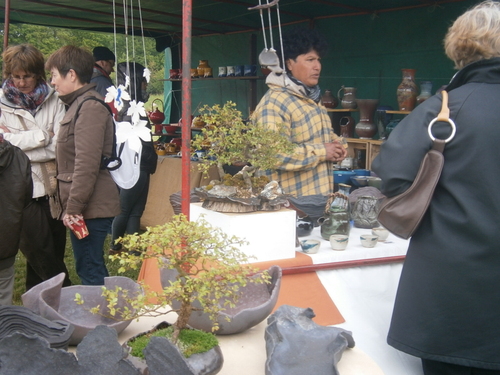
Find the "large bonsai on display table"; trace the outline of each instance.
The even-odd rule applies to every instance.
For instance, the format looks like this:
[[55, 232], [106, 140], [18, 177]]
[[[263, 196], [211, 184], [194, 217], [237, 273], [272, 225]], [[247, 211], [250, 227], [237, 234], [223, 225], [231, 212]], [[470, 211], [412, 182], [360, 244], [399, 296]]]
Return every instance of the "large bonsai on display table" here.
[[[129, 269], [137, 269], [145, 259], [156, 259], [160, 268], [175, 271], [176, 276], [159, 292], [153, 291], [144, 285], [144, 294], [127, 295], [127, 291], [120, 288], [110, 289], [103, 287], [103, 291], [110, 317], [118, 316], [122, 319], [134, 319], [143, 316], [158, 316], [173, 312], [177, 313], [178, 317], [173, 326], [172, 342], [177, 343], [180, 332], [188, 327], [188, 320], [194, 311], [202, 311], [208, 315], [213, 323], [212, 331], [216, 331], [218, 327], [217, 317], [220, 312], [235, 306], [240, 296], [239, 290], [250, 283], [262, 284], [268, 283], [269, 277], [268, 271], [260, 272], [248, 264], [248, 257], [238, 249], [245, 241], [233, 236], [229, 236], [220, 229], [211, 225], [202, 217], [195, 221], [189, 221], [184, 214], [173, 216], [171, 221], [165, 224], [147, 228], [146, 233], [127, 235], [118, 240], [127, 251], [110, 257], [120, 262], [119, 272], [124, 272]], [[125, 299], [129, 305], [122, 308], [116, 302], [120, 299]], [[98, 306], [92, 308], [92, 312], [99, 314], [103, 310]], [[77, 303], [84, 303], [82, 299], [77, 297]]]
[[[293, 153], [294, 145], [285, 133], [285, 127], [278, 124], [274, 129], [265, 128], [262, 124], [244, 121], [241, 112], [236, 109], [236, 104], [230, 101], [223, 105], [205, 106], [200, 109], [201, 119], [207, 124], [202, 130], [201, 134], [193, 138], [191, 146], [195, 150], [205, 150], [207, 156], [200, 160], [199, 168], [206, 172], [211, 166], [217, 166], [221, 180], [217, 181], [212, 181], [206, 186], [194, 190], [204, 199], [203, 207], [221, 212], [243, 212], [261, 210], [278, 210], [286, 200], [277, 182], [273, 181], [262, 175], [261, 171], [275, 169], [279, 163], [278, 155]], [[234, 165], [245, 166], [234, 176], [225, 173], [223, 169], [223, 165]]]

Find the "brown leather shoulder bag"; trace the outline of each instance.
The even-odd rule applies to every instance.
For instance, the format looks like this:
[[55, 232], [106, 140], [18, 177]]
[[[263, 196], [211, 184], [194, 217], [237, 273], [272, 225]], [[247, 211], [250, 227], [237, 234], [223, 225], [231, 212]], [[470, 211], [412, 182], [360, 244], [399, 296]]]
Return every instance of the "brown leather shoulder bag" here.
[[[411, 237], [420, 224], [423, 217], [427, 210], [433, 195], [436, 186], [440, 177], [444, 163], [443, 151], [445, 144], [452, 140], [456, 131], [456, 126], [449, 116], [448, 99], [448, 95], [446, 91], [442, 91], [442, 106], [441, 111], [436, 118], [429, 123], [428, 130], [429, 135], [433, 142], [433, 147], [425, 156], [421, 164], [416, 177], [410, 188], [401, 194], [393, 197], [387, 198], [382, 202], [378, 215], [378, 220], [380, 224], [399, 237], [406, 239]], [[432, 133], [432, 126], [437, 122], [449, 122], [452, 129], [451, 135], [445, 140], [436, 139]]]

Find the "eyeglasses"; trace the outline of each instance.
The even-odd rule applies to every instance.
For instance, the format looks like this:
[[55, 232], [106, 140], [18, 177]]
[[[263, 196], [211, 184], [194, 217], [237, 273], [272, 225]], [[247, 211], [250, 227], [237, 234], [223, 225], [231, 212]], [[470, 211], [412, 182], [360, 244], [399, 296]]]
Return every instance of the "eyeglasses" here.
[[13, 81], [18, 82], [20, 82], [22, 80], [26, 82], [33, 80], [37, 76], [33, 75], [17, 76], [13, 76], [13, 74], [11, 77]]

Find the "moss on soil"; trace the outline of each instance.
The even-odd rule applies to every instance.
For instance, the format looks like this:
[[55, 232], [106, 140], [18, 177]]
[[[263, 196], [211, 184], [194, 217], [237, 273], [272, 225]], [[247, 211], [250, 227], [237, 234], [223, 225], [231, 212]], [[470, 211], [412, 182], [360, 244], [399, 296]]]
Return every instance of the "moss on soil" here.
[[[197, 330], [189, 329], [185, 329], [180, 332], [178, 343], [178, 346], [184, 357], [189, 358], [192, 354], [202, 353], [207, 351], [218, 345], [218, 341], [214, 334]], [[131, 355], [144, 359], [143, 351], [146, 347], [151, 337], [166, 337], [167, 339], [171, 339], [173, 332], [173, 327], [170, 326], [138, 337], [127, 344], [132, 348]]]

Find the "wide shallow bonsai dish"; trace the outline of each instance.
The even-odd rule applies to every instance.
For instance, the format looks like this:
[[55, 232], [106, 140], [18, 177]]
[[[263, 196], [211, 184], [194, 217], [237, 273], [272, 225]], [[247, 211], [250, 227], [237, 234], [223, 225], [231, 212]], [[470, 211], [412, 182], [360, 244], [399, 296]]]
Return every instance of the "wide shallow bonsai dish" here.
[[[116, 330], [118, 334], [130, 324], [130, 320], [126, 321], [120, 320], [119, 314], [113, 319], [104, 316], [109, 314], [106, 301], [102, 295], [102, 286], [76, 285], [62, 288], [62, 284], [64, 279], [64, 274], [62, 273], [32, 288], [24, 294], [22, 296], [23, 305], [45, 318], [52, 321], [58, 320], [67, 322], [72, 324], [75, 328], [68, 345], [77, 345], [89, 331], [94, 329], [99, 325], [105, 325]], [[129, 295], [136, 293], [142, 293], [140, 285], [131, 279], [126, 277], [115, 276], [105, 278], [105, 288], [114, 290], [117, 285], [129, 291]], [[94, 314], [90, 312], [90, 308], [101, 305], [101, 314]], [[82, 306], [75, 302], [76, 294], [80, 294], [85, 302]], [[127, 302], [119, 301], [124, 306]]]
[[[280, 266], [272, 266], [267, 270], [271, 278], [269, 284], [263, 284], [249, 283], [240, 289], [241, 294], [239, 300], [234, 308], [227, 308], [219, 313], [218, 320], [219, 328], [215, 333], [219, 335], [227, 335], [242, 332], [258, 324], [269, 316], [276, 304], [279, 294], [281, 283], [282, 272]], [[208, 332], [212, 332], [213, 325], [208, 316], [200, 311], [193, 311], [188, 322], [189, 326]], [[161, 271], [161, 282], [163, 287], [169, 285], [169, 281], [174, 281], [177, 275], [177, 271], [170, 269], [163, 268]], [[181, 304], [174, 302], [172, 307], [176, 308]]]

